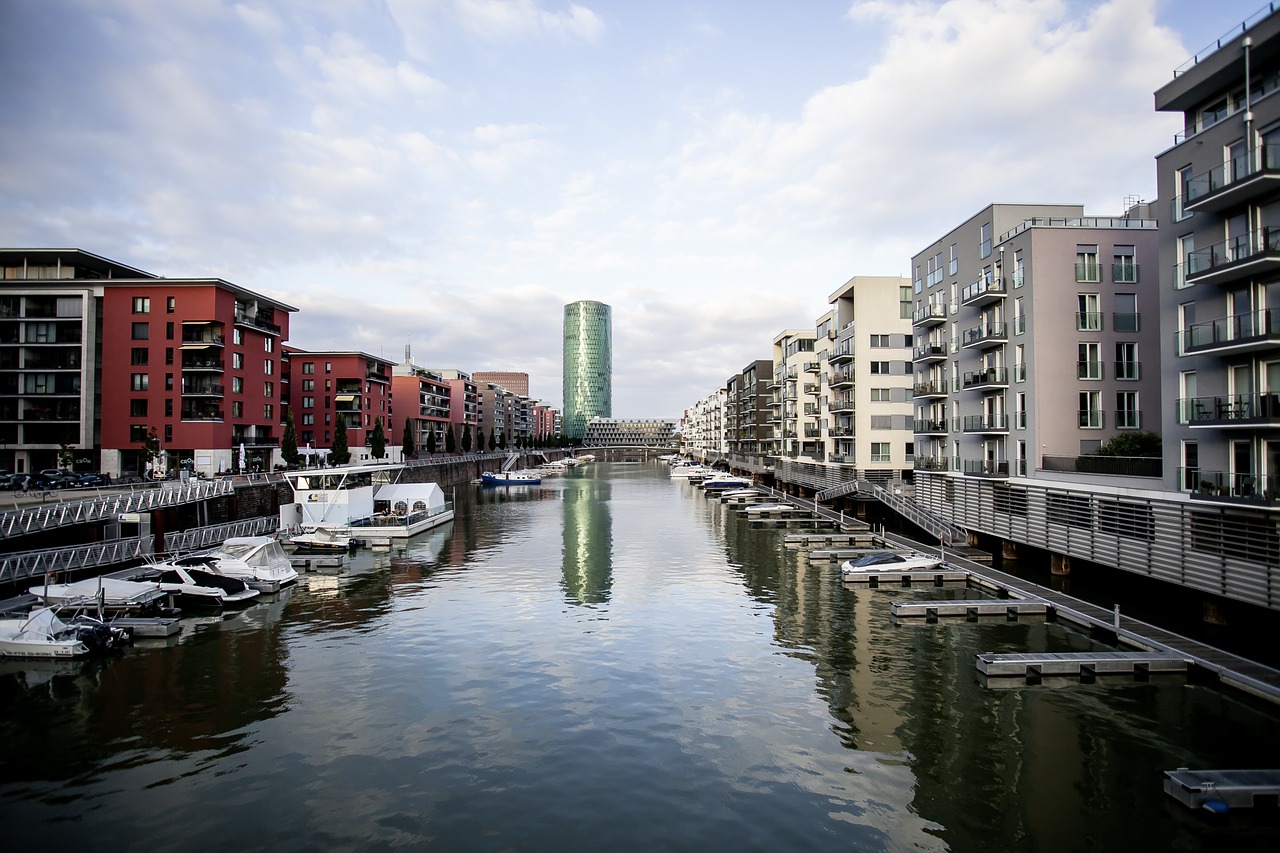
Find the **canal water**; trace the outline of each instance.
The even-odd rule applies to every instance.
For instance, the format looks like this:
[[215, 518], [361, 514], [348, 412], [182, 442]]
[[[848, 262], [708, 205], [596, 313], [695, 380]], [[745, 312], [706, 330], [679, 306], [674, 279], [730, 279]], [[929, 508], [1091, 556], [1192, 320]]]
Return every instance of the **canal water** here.
[[1165, 769], [1280, 767], [1279, 715], [1236, 694], [1172, 677], [997, 689], [983, 684], [974, 666], [975, 652], [1089, 649], [1086, 636], [1035, 620], [895, 625], [888, 605], [900, 598], [973, 596], [964, 590], [845, 589], [834, 566], [811, 566], [782, 545], [784, 531], [755, 529], [655, 463], [592, 465], [520, 492], [458, 487], [456, 520], [396, 553], [359, 553], [343, 575], [312, 574], [276, 600], [221, 617], [188, 620], [177, 642], [144, 641], [115, 658], [82, 664], [0, 663], [0, 812], [9, 841], [108, 850], [188, 851], [430, 848], [503, 851], [590, 850], [1088, 851], [1280, 849], [1277, 810], [1238, 811], [1222, 818], [1188, 810], [1161, 791]]

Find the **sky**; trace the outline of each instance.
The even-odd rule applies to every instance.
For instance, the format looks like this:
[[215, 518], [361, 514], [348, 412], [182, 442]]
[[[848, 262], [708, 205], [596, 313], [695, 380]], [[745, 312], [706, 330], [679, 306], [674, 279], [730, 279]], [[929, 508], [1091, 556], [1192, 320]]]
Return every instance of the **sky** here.
[[563, 305], [583, 298], [609, 303], [613, 312], [613, 417], [673, 419], [755, 359], [768, 359], [777, 332], [813, 325], [833, 292], [854, 275], [908, 275], [911, 256], [990, 203], [1083, 203], [1088, 215], [1120, 215], [1126, 196], [1155, 197], [1154, 156], [1171, 145], [1182, 118], [1153, 112], [1153, 94], [1179, 65], [1258, 12], [1264, 0], [774, 0], [580, 0], [0, 0], [0, 247], [78, 248], [166, 277], [217, 277], [291, 304], [290, 344], [313, 350], [360, 350], [398, 362], [411, 344], [414, 363], [427, 367], [528, 372], [532, 397], [560, 406]]

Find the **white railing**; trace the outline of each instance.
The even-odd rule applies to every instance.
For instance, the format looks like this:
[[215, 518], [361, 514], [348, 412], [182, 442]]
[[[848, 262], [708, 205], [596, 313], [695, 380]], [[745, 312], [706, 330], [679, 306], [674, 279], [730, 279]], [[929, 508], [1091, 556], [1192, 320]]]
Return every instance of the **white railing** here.
[[142, 512], [194, 502], [232, 493], [235, 487], [229, 478], [206, 481], [194, 481], [178, 485], [133, 489], [101, 493], [93, 498], [32, 506], [10, 510], [0, 514], [0, 539], [11, 538], [74, 524], [89, 523], [113, 519], [122, 514]]

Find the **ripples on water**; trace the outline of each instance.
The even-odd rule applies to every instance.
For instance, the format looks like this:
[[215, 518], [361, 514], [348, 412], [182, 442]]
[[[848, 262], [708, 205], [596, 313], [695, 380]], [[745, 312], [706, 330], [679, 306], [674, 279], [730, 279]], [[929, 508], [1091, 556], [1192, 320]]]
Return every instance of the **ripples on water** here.
[[981, 686], [972, 662], [975, 651], [1087, 648], [1087, 638], [1037, 621], [895, 625], [887, 607], [897, 597], [955, 596], [957, 591], [844, 589], [833, 566], [811, 566], [781, 546], [781, 532], [755, 529], [654, 465], [596, 465], [520, 494], [459, 488], [456, 522], [415, 540], [406, 553], [361, 553], [342, 575], [310, 575], [280, 599], [222, 618], [188, 621], [179, 643], [141, 643], [118, 659], [82, 664], [2, 664], [0, 802], [8, 825], [45, 844], [93, 842], [107, 849], [201, 850], [425, 847], [492, 850], [707, 849], [764, 850], [1138, 850], [1267, 845], [1278, 840], [1274, 813], [1239, 813], [1213, 823], [1164, 797], [1159, 771], [1179, 766], [1280, 766], [1273, 714], [1232, 695], [1172, 678], [997, 690]]

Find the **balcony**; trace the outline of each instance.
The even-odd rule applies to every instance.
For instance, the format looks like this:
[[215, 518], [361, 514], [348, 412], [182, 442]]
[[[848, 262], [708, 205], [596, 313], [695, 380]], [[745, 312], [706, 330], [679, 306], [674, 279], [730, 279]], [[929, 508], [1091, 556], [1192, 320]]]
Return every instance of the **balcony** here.
[[947, 357], [947, 351], [945, 343], [940, 344], [928, 344], [915, 347], [913, 351], [913, 359], [916, 361], [929, 363], [945, 360]]
[[1130, 262], [1112, 263], [1112, 281], [1117, 284], [1130, 283], [1138, 283], [1139, 279], [1139, 265]]
[[1100, 361], [1077, 361], [1077, 378], [1083, 380], [1099, 380], [1103, 379], [1103, 363]]
[[1113, 363], [1114, 375], [1115, 380], [1139, 380], [1141, 377], [1141, 363], [1136, 361], [1118, 361]]
[[839, 371], [833, 371], [830, 375], [828, 384], [830, 388], [836, 389], [853, 387], [855, 383], [855, 376], [853, 370], [843, 370]]
[[1272, 192], [1280, 185], [1280, 144], [1261, 145], [1256, 158], [1247, 154], [1234, 158], [1187, 181], [1184, 208], [1188, 212], [1211, 211], [1217, 212], [1245, 203]]
[[930, 326], [942, 324], [946, 322], [947, 312], [945, 305], [934, 304], [930, 304], [921, 307], [914, 312], [912, 316], [913, 326]]
[[982, 370], [963, 373], [963, 389], [992, 388], [1007, 388], [1009, 384], [1009, 373], [1007, 368], [988, 367]]
[[1272, 393], [1197, 397], [1178, 400], [1178, 420], [1187, 424], [1192, 428], [1269, 428], [1280, 426], [1280, 394]]
[[220, 397], [224, 396], [225, 390], [224, 386], [219, 383], [187, 381], [182, 381], [181, 396], [193, 396], [197, 397], [201, 396]]
[[1195, 324], [1180, 333], [1182, 354], [1245, 353], [1272, 349], [1280, 343], [1280, 311], [1273, 313], [1272, 308]]
[[1061, 473], [1103, 474], [1104, 475], [1160, 478], [1162, 474], [1162, 460], [1157, 457], [1123, 457], [1092, 454], [1072, 457], [1068, 456], [1042, 456], [1040, 466], [1042, 470]]
[[817, 383], [803, 383], [802, 392], [807, 395], [811, 395], [819, 393], [820, 389], [820, 385]]
[[834, 414], [843, 413], [852, 413], [855, 409], [855, 404], [853, 400], [836, 400], [831, 402], [829, 407], [829, 411]]
[[1268, 276], [1280, 271], [1280, 228], [1267, 227], [1259, 234], [1255, 232], [1239, 236], [1212, 246], [1187, 253], [1185, 271], [1187, 284], [1229, 284], [1252, 278]]
[[280, 440], [275, 436], [270, 428], [257, 426], [234, 428], [232, 438], [232, 445], [237, 448], [241, 443], [248, 447], [277, 447]]
[[973, 327], [964, 331], [962, 338], [962, 346], [966, 348], [974, 347], [983, 348], [999, 345], [1007, 341], [1007, 328], [1004, 322], [994, 322]]
[[223, 409], [215, 404], [202, 404], [190, 405], [184, 404], [181, 413], [181, 420], [185, 422], [189, 421], [204, 422], [220, 422], [224, 420], [224, 414]]
[[810, 361], [804, 363], [803, 368], [804, 372], [811, 373], [817, 373], [821, 371], [821, 361]]
[[913, 390], [914, 398], [946, 397], [948, 393], [945, 380], [937, 380], [915, 384]]
[[234, 325], [246, 326], [277, 336], [281, 334], [281, 327], [269, 321], [272, 315], [271, 311], [252, 313], [242, 310], [238, 307], [234, 315]]
[[191, 357], [184, 353], [181, 363], [181, 369], [185, 372], [223, 372], [225, 368], [225, 363], [221, 358], [211, 357]]
[[821, 432], [820, 428], [810, 425], [806, 425], [803, 429], [803, 436], [807, 439], [816, 439], [821, 437]]
[[1277, 506], [1280, 489], [1280, 478], [1263, 474], [1202, 471], [1198, 469], [1182, 468], [1180, 472], [1184, 489], [1190, 490], [1192, 500], [1260, 506]]
[[914, 470], [937, 471], [950, 471], [950, 460], [946, 457], [925, 457], [917, 456], [914, 461]]
[[1007, 433], [1009, 429], [1009, 417], [1005, 414], [968, 415], [963, 418], [963, 431], [967, 433]]
[[368, 381], [377, 382], [389, 385], [390, 383], [390, 377], [387, 376], [380, 372], [371, 370], [366, 373], [366, 380]]
[[854, 353], [850, 342], [846, 342], [838, 347], [830, 356], [829, 363], [835, 365], [854, 361]]
[[1005, 277], [994, 277], [990, 279], [984, 278], [967, 286], [962, 291], [961, 302], [962, 306], [980, 306], [992, 303], [1004, 298], [1008, 292]]
[[946, 435], [948, 432], [947, 423], [946, 419], [934, 420], [916, 419], [914, 423], [914, 433], [928, 435]]
[[1009, 477], [1009, 465], [1008, 461], [986, 460], [963, 460], [963, 472], [967, 476], [1004, 479]]
[[1141, 330], [1139, 313], [1113, 313], [1113, 330], [1117, 332], [1137, 332]]

